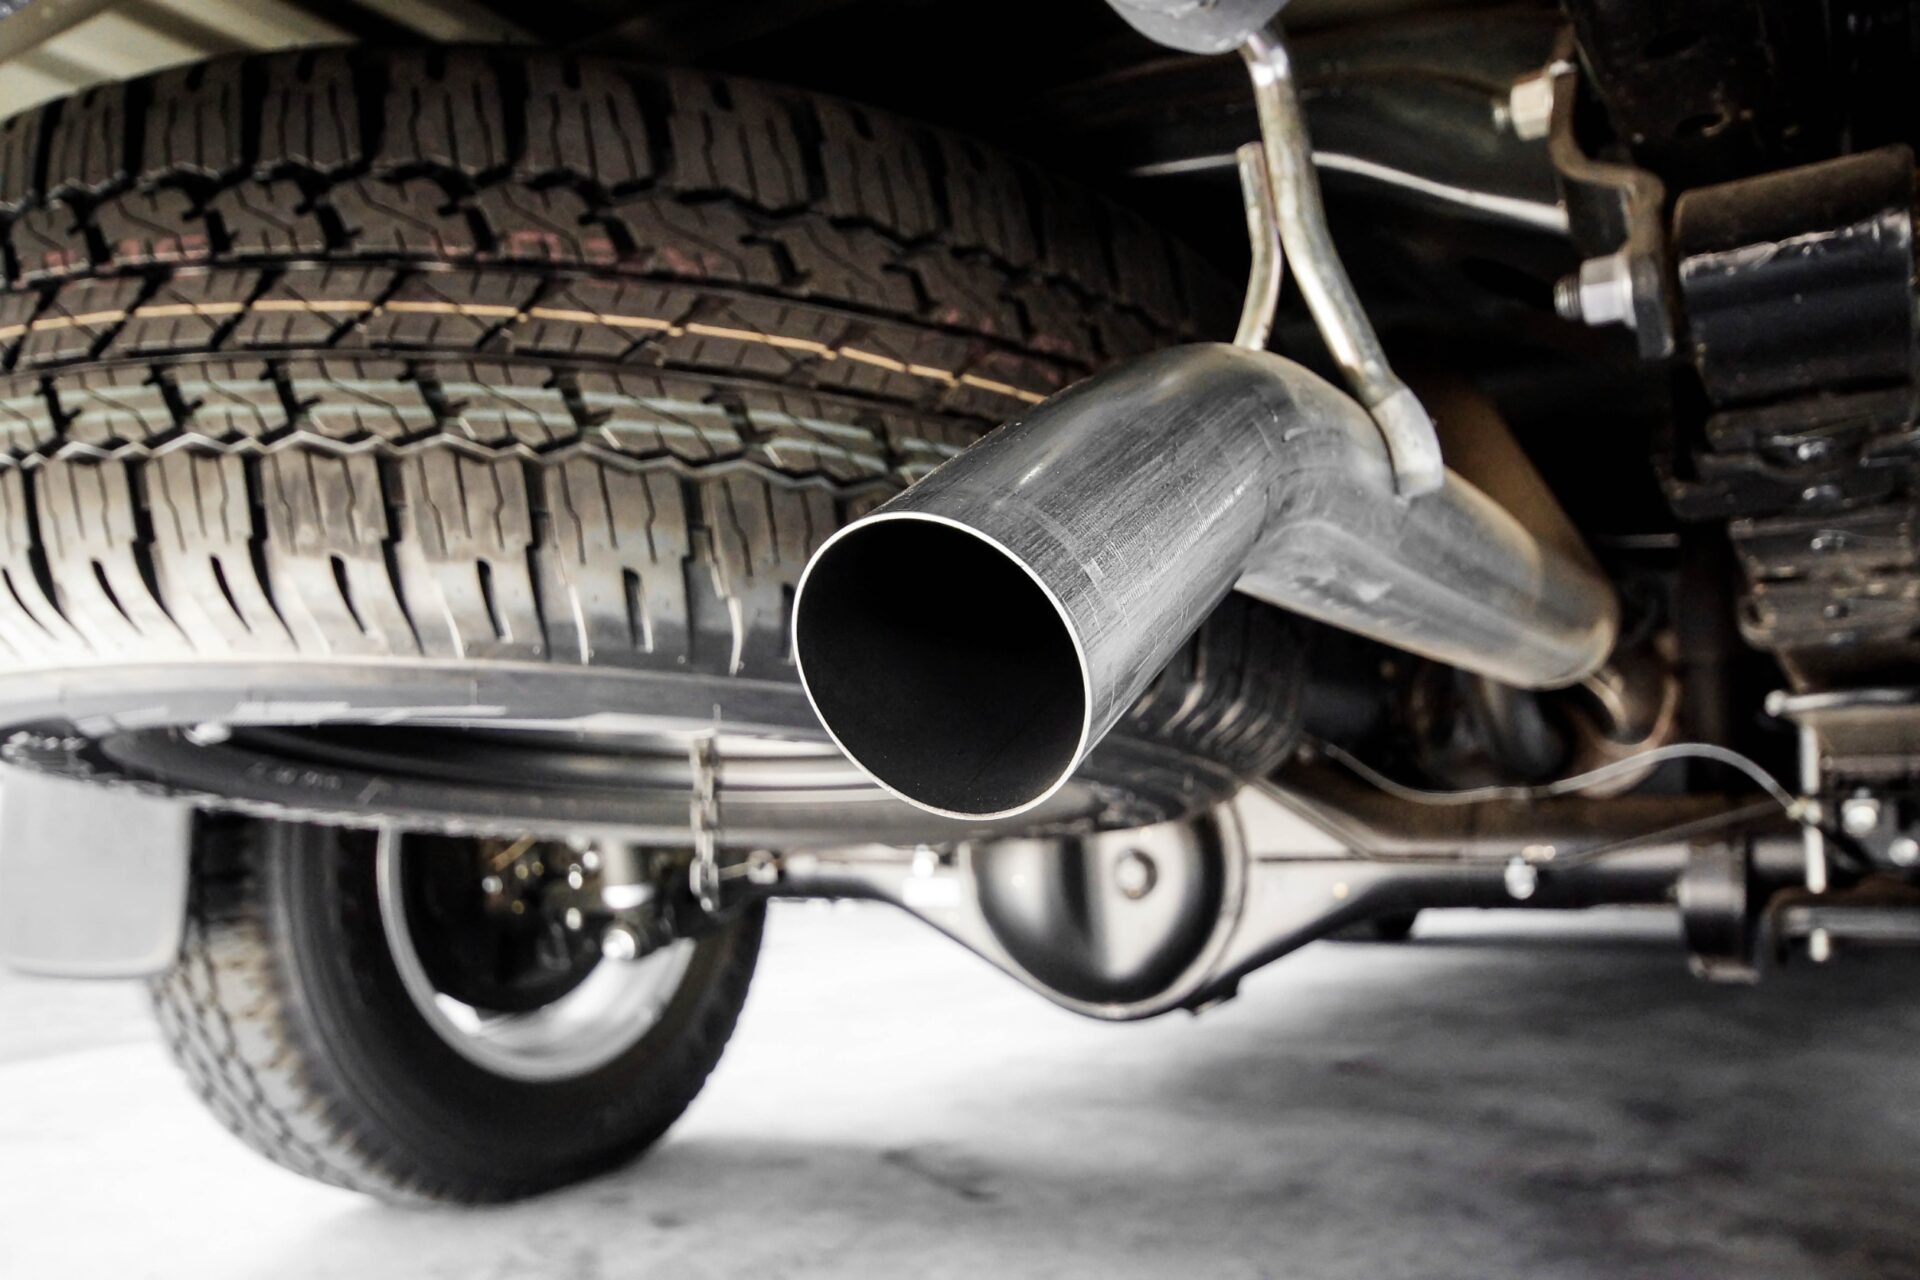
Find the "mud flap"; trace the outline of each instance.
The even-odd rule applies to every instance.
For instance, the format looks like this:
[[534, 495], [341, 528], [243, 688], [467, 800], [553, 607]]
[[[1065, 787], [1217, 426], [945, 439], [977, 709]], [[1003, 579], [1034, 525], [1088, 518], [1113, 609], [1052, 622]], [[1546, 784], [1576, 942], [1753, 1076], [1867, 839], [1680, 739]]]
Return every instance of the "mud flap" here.
[[18, 971], [51, 977], [130, 978], [154, 975], [170, 965], [179, 949], [184, 927], [194, 811], [186, 803], [8, 769], [0, 774], [0, 962]]

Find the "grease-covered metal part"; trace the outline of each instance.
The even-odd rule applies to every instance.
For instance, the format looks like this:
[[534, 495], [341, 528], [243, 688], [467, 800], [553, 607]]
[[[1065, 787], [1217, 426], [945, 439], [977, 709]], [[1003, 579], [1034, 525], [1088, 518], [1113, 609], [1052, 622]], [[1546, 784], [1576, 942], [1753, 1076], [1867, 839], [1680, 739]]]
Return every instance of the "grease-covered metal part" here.
[[1839, 86], [1824, 90], [1816, 68], [1831, 55], [1839, 67], [1842, 55], [1830, 48], [1848, 41], [1847, 29], [1864, 27], [1871, 19], [1830, 16], [1821, 6], [1753, 4], [1748, 0], [1695, 0], [1685, 5], [1646, 0], [1569, 0], [1562, 7], [1578, 40], [1580, 63], [1591, 71], [1594, 93], [1632, 159], [1682, 187], [1775, 166], [1785, 157], [1832, 145], [1825, 132], [1840, 118], [1839, 101], [1814, 104], [1813, 97], [1845, 98]]
[[1673, 243], [1692, 356], [1710, 397], [1718, 404], [1757, 402], [1806, 392], [1905, 384], [1912, 376], [1916, 350], [1914, 200], [1914, 153], [1904, 144], [1687, 192], [1675, 203]]
[[[955, 817], [1014, 814], [1051, 796], [1230, 588], [1451, 665], [1526, 687], [1560, 687], [1584, 679], [1608, 658], [1618, 625], [1613, 589], [1582, 553], [1538, 538], [1479, 489], [1451, 475], [1424, 498], [1402, 498], [1380, 433], [1357, 403], [1300, 366], [1272, 354], [1206, 344], [1164, 351], [1088, 380], [1008, 424], [879, 510], [839, 531], [816, 552], [797, 588], [794, 623], [796, 661], [815, 709], [839, 745], [888, 789], [927, 809]], [[983, 601], [994, 610], [990, 627], [977, 622]]]
[[1920, 623], [1913, 468], [1916, 352], [1920, 352], [1914, 281], [1920, 265], [1914, 234], [1915, 173], [1913, 151], [1903, 144], [1687, 192], [1676, 204], [1672, 237], [1690, 356], [1713, 407], [1695, 446], [1666, 465], [1661, 482], [1683, 519], [1724, 519], [1749, 588], [1737, 616], [1747, 642], [1778, 655], [1797, 689], [1874, 685], [1914, 666]]

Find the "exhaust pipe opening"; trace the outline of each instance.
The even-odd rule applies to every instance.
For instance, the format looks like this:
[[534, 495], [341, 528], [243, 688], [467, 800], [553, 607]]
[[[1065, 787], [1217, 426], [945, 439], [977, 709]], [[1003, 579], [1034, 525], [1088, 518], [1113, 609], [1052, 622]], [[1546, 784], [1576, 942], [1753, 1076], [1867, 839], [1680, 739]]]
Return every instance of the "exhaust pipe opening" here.
[[1580, 681], [1605, 663], [1619, 629], [1614, 589], [1578, 545], [1540, 538], [1470, 483], [1448, 473], [1433, 493], [1402, 496], [1380, 430], [1363, 407], [1306, 370], [1280, 357], [1219, 345], [1161, 351], [1077, 384], [1002, 427], [822, 545], [801, 578], [794, 621], [796, 657], [815, 711], [847, 754], [896, 795], [937, 813], [972, 818], [1012, 816], [1044, 800], [1121, 717], [1229, 589], [1519, 688], [1557, 688]]
[[851, 525], [830, 541], [834, 555], [816, 555], [801, 581], [794, 607], [795, 655], [807, 696], [838, 745], [887, 789], [915, 804], [955, 818], [999, 817], [1032, 808], [1064, 784], [1083, 752], [1089, 730], [1089, 681], [1075, 632], [1055, 598], [1021, 559], [980, 533], [932, 516], [902, 512]]

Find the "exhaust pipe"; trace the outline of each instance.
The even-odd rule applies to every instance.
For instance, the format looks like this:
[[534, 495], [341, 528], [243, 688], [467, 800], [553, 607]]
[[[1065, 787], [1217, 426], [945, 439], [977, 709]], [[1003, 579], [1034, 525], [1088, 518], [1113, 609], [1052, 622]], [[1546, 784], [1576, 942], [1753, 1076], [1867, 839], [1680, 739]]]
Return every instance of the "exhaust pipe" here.
[[1515, 686], [1550, 689], [1578, 682], [1605, 663], [1617, 632], [1617, 606], [1610, 585], [1580, 549], [1538, 539], [1480, 491], [1450, 472], [1437, 492], [1402, 499], [1380, 431], [1359, 403], [1283, 357], [1216, 344], [1164, 351], [1083, 382], [1003, 426], [884, 506], [838, 531], [810, 559], [793, 608], [795, 656], [808, 697], [834, 741], [886, 789], [931, 812], [963, 818], [1010, 817], [1051, 796], [1230, 589]]

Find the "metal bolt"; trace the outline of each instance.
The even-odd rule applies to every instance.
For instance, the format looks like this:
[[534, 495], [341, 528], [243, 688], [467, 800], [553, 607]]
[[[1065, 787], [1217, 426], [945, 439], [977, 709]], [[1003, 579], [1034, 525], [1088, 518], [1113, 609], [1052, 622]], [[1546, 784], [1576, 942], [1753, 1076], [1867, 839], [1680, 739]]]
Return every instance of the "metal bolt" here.
[[1812, 462], [1826, 458], [1831, 454], [1833, 447], [1832, 441], [1825, 439], [1809, 439], [1798, 442], [1793, 449], [1796, 460], [1803, 462]]
[[232, 731], [228, 725], [217, 722], [204, 722], [190, 727], [185, 732], [185, 736], [189, 742], [197, 746], [211, 746], [223, 743], [230, 739]]
[[1856, 837], [1863, 837], [1875, 831], [1880, 823], [1881, 806], [1879, 801], [1870, 796], [1854, 796], [1843, 801], [1840, 807], [1840, 825], [1847, 834]]
[[640, 939], [630, 926], [617, 922], [608, 926], [601, 938], [601, 949], [603, 957], [611, 960], [626, 961], [635, 959], [640, 953]]
[[603, 884], [600, 894], [601, 903], [611, 911], [634, 911], [652, 902], [656, 895], [655, 886], [650, 883]]
[[1114, 871], [1116, 885], [1125, 898], [1139, 900], [1151, 892], [1157, 880], [1157, 868], [1152, 858], [1142, 851], [1135, 849], [1126, 852], [1115, 864]]
[[490, 896], [497, 895], [503, 891], [504, 883], [498, 875], [485, 875], [480, 883], [484, 893]]
[[746, 861], [746, 878], [750, 884], [763, 887], [775, 885], [779, 882], [781, 874], [780, 858], [773, 851], [763, 849], [750, 851]]
[[1562, 318], [1595, 326], [1618, 324], [1635, 327], [1634, 300], [1631, 267], [1626, 251], [1582, 261], [1576, 275], [1565, 277], [1556, 284], [1554, 294], [1555, 309]]
[[569, 867], [566, 877], [566, 881], [570, 889], [578, 891], [584, 887], [585, 879], [584, 873], [579, 866]]
[[1569, 321], [1578, 322], [1583, 319], [1577, 276], [1569, 275], [1556, 280], [1553, 292], [1553, 299], [1555, 311], [1561, 318]]
[[1800, 496], [1803, 502], [1812, 503], [1822, 503], [1836, 501], [1842, 496], [1838, 485], [1823, 483], [1808, 486], [1802, 490]]
[[1516, 856], [1507, 863], [1504, 873], [1505, 888], [1513, 899], [1523, 901], [1532, 897], [1538, 889], [1539, 872], [1536, 867], [1523, 858]]
[[[1549, 132], [1553, 102], [1553, 79], [1556, 68], [1548, 67], [1520, 79], [1511, 86], [1504, 108], [1505, 122], [1517, 138], [1527, 141], [1544, 139]], [[1496, 106], [1496, 117], [1502, 114]]]
[[1888, 844], [1888, 857], [1896, 866], [1911, 867], [1920, 863], [1920, 841], [1910, 836], [1902, 836], [1897, 837]]
[[1815, 964], [1823, 964], [1831, 960], [1833, 953], [1832, 937], [1826, 928], [1814, 928], [1808, 936], [1808, 956]]
[[1843, 550], [1847, 544], [1847, 539], [1844, 533], [1836, 531], [1823, 531], [1814, 535], [1809, 542], [1809, 548], [1816, 553], [1831, 553]]
[[564, 914], [563, 920], [566, 930], [577, 932], [583, 927], [584, 921], [583, 913], [577, 908], [568, 908]]

